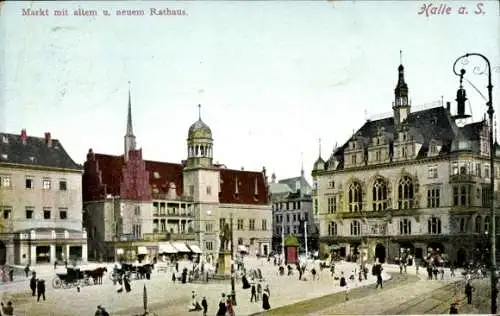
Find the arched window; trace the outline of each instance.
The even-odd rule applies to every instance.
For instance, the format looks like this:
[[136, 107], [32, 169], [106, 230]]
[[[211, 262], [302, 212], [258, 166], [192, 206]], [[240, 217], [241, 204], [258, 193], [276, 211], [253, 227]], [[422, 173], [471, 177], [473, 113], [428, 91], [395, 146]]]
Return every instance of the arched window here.
[[328, 228], [328, 235], [331, 236], [337, 236], [338, 232], [337, 229], [337, 223], [333, 222], [330, 222]]
[[411, 220], [409, 219], [404, 219], [399, 222], [400, 234], [403, 235], [411, 235]]
[[361, 211], [362, 209], [362, 190], [361, 185], [357, 182], [353, 182], [349, 187], [349, 210], [350, 212], [354, 212]]
[[481, 233], [481, 227], [482, 229], [481, 220], [481, 216], [476, 216], [475, 221], [475, 232], [477, 233]]
[[388, 195], [386, 182], [382, 179], [380, 178], [375, 181], [372, 192], [373, 196], [372, 198], [373, 200], [373, 210], [375, 211], [379, 211], [386, 210], [388, 206], [387, 198], [387, 194]]
[[484, 232], [488, 232], [489, 234], [490, 221], [490, 217], [488, 216], [487, 215], [484, 219]]
[[398, 190], [398, 208], [401, 209], [409, 209], [413, 207], [414, 193], [414, 191], [413, 182], [411, 178], [407, 176], [405, 176], [399, 181]]
[[361, 226], [359, 221], [356, 220], [352, 222], [350, 227], [351, 233], [351, 235], [356, 236], [360, 235], [361, 233]]
[[440, 219], [436, 217], [433, 217], [428, 220], [428, 233], [431, 234], [441, 234], [441, 221]]
[[468, 227], [468, 221], [466, 217], [461, 217], [459, 223], [459, 232], [462, 233], [467, 233], [468, 230], [467, 225]]

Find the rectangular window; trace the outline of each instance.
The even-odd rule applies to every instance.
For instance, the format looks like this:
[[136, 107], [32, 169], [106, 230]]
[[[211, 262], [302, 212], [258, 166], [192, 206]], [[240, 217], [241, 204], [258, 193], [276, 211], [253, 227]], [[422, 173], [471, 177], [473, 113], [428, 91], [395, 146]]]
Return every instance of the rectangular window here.
[[331, 189], [335, 188], [335, 182], [333, 181], [329, 181], [328, 187]]
[[34, 208], [32, 207], [26, 207], [25, 210], [26, 215], [26, 219], [33, 219], [34, 212]]
[[226, 223], [226, 219], [224, 218], [220, 218], [219, 221], [219, 230], [222, 231], [223, 231]]
[[357, 163], [356, 154], [353, 154], [351, 158], [352, 159], [351, 163], [352, 161], [352, 164], [356, 164]]
[[458, 175], [459, 171], [458, 163], [454, 162], [453, 164], [452, 162], [451, 172], [452, 170], [452, 175]]
[[205, 242], [206, 250], [212, 251], [213, 249], [213, 242], [211, 241], [207, 241]]
[[51, 209], [49, 208], [45, 208], [43, 209], [44, 219], [46, 220], [51, 219]]
[[485, 165], [484, 168], [484, 176], [485, 178], [489, 178], [490, 176], [490, 170], [489, 165]]
[[8, 220], [11, 218], [12, 210], [10, 207], [4, 207], [3, 210], [3, 219]]
[[333, 197], [329, 197], [327, 200], [327, 209], [329, 214], [335, 213], [336, 211], [336, 198], [335, 196]]
[[255, 231], [255, 219], [250, 219], [249, 222], [249, 230], [253, 231], [254, 229]]
[[428, 178], [438, 178], [438, 170], [437, 166], [430, 166], [428, 169]]
[[486, 208], [491, 206], [491, 191], [489, 188], [485, 187], [483, 187], [482, 190], [482, 198], [481, 196], [482, 203], [482, 207]]
[[381, 161], [382, 159], [382, 154], [380, 150], [378, 150], [377, 149], [376, 154], [375, 160], [377, 161]]
[[453, 187], [453, 206], [470, 206], [470, 195], [471, 191], [469, 185], [457, 185]]
[[141, 209], [139, 205], [136, 205], [134, 209], [134, 213], [136, 216], [140, 216], [141, 212]]
[[318, 201], [316, 198], [314, 201], [314, 211], [315, 215], [318, 215]]
[[206, 189], [206, 193], [207, 195], [211, 195], [212, 193], [211, 186], [207, 186]]
[[161, 219], [160, 224], [160, 228], [161, 232], [165, 232], [166, 230], [166, 221], [165, 219]]
[[297, 221], [297, 217], [296, 214], [293, 214], [293, 222], [296, 222]]
[[0, 187], [6, 188], [10, 188], [11, 186], [11, 177], [9, 176], [0, 176]]
[[301, 207], [301, 203], [299, 200], [297, 203], [297, 209], [299, 209], [300, 211]]
[[33, 183], [34, 185], [34, 183], [32, 178], [26, 178], [25, 181], [25, 188], [28, 189], [33, 189], [34, 187]]
[[213, 232], [213, 224], [211, 223], [206, 223], [205, 227], [205, 231], [208, 232]]
[[243, 230], [244, 228], [244, 220], [242, 219], [238, 219], [237, 222], [237, 230]]
[[262, 230], [265, 231], [267, 230], [267, 220], [263, 219], [262, 222]]
[[63, 220], [67, 219], [67, 209], [65, 208], [60, 208], [59, 211], [59, 217], [62, 221]]
[[194, 185], [190, 185], [189, 188], [189, 193], [191, 197], [194, 196]]
[[427, 192], [427, 207], [430, 208], [439, 208], [440, 206], [440, 189], [438, 188], [429, 188]]
[[401, 148], [402, 158], [407, 158], [407, 149], [406, 147], [403, 147]]
[[51, 180], [49, 179], [43, 179], [42, 182], [42, 189], [46, 190], [50, 190], [51, 188]]
[[62, 180], [60, 181], [59, 182], [59, 190], [62, 191], [67, 191], [67, 182], [66, 180]]
[[481, 165], [480, 163], [476, 163], [475, 168], [475, 170], [476, 176], [481, 177]]

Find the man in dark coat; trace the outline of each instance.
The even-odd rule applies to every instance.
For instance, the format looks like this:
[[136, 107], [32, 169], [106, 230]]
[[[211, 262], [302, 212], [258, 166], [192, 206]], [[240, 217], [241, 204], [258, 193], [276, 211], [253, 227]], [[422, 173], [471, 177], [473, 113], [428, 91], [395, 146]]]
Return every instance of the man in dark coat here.
[[45, 281], [43, 280], [38, 280], [37, 285], [37, 301], [39, 301], [41, 296], [42, 297], [43, 297], [44, 302], [46, 300], [45, 295]]
[[469, 280], [465, 286], [465, 293], [467, 297], [467, 304], [472, 304], [472, 293], [474, 289]]
[[31, 279], [30, 280], [30, 288], [32, 292], [32, 295], [33, 297], [36, 296], [37, 282], [36, 276], [37, 275], [33, 274]]
[[208, 306], [207, 300], [206, 297], [203, 297], [201, 304], [203, 309], [203, 316], [207, 316]]
[[456, 303], [452, 303], [450, 307], [449, 314], [458, 314], [458, 309]]
[[256, 286], [254, 282], [251, 287], [251, 295], [250, 302], [257, 302], [257, 295]]
[[226, 302], [226, 298], [224, 293], [222, 293], [222, 296], [220, 301], [219, 302], [219, 307], [216, 315], [219, 316], [225, 316], [227, 311]]
[[127, 293], [131, 291], [131, 286], [129, 281], [127, 277], [124, 277], [123, 281], [125, 289]]

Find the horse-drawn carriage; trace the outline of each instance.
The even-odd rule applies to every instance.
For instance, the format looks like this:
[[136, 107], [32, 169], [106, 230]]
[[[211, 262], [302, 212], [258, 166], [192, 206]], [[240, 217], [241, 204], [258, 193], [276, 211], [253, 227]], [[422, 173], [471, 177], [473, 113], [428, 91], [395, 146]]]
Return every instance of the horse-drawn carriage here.
[[102, 284], [102, 279], [105, 272], [107, 272], [107, 267], [100, 267], [93, 269], [88, 269], [74, 268], [68, 267], [66, 273], [57, 273], [55, 278], [53, 279], [52, 284], [54, 288], [69, 288], [79, 286], [85, 286], [97, 284]]
[[121, 263], [121, 267], [116, 267], [110, 275], [111, 281], [117, 281], [121, 280], [125, 275], [129, 280], [149, 278], [154, 268], [154, 264], [150, 263], [139, 264], [135, 263]]

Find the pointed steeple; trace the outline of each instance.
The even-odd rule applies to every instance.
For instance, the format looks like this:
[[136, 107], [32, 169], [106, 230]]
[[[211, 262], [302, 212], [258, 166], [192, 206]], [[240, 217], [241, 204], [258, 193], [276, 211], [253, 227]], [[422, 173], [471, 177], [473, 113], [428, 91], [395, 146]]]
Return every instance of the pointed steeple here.
[[130, 81], [129, 82], [128, 104], [127, 120], [126, 133], [124, 137], [124, 157], [126, 162], [128, 159], [129, 154], [130, 150], [135, 150], [136, 148], [136, 139], [134, 134], [133, 133], [132, 115], [131, 102]]

